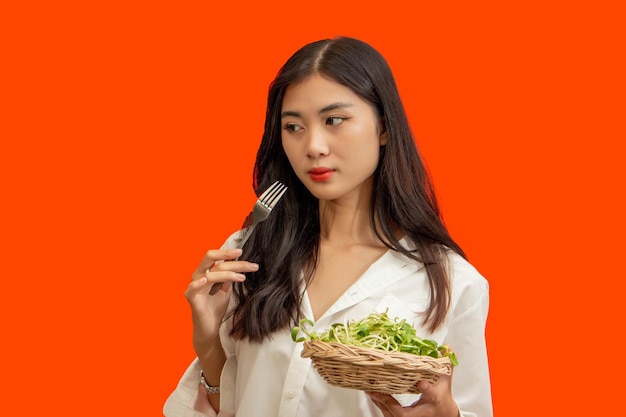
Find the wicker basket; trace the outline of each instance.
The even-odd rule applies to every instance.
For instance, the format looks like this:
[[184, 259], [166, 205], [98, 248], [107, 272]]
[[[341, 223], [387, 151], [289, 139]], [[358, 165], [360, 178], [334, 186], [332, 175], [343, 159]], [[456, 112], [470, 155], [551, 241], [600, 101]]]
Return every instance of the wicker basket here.
[[433, 383], [442, 375], [450, 375], [452, 371], [452, 365], [448, 357], [435, 358], [400, 352], [392, 352], [371, 348], [366, 348], [316, 340], [306, 340], [303, 346], [302, 357], [311, 359], [318, 373], [331, 385], [347, 388], [392, 394], [411, 393], [418, 393], [417, 382], [423, 379]]

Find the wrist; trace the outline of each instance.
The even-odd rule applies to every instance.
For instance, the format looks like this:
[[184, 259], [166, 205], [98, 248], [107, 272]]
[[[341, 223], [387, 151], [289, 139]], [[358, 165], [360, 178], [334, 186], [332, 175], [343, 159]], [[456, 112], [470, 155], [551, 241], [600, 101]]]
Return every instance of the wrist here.
[[217, 356], [223, 355], [223, 348], [220, 341], [219, 336], [218, 338], [208, 343], [206, 341], [204, 342], [194, 341], [193, 346], [195, 352], [197, 356], [201, 361], [201, 362], [205, 359], [211, 358]]
[[204, 346], [201, 352], [197, 351], [200, 371], [200, 384], [207, 393], [208, 394], [214, 394], [218, 392], [210, 387], [219, 387], [222, 371], [226, 360], [226, 356], [223, 348], [218, 340], [217, 346]]
[[201, 369], [200, 376], [200, 384], [204, 389], [208, 395], [220, 394], [220, 386], [218, 385], [210, 385], [206, 380], [203, 372]]

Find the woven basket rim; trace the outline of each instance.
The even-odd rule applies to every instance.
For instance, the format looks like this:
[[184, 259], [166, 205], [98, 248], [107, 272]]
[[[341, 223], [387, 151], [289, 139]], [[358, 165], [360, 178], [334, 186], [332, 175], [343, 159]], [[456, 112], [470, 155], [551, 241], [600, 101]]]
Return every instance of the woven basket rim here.
[[[329, 342], [318, 340], [306, 340], [303, 345], [307, 346], [324, 345], [333, 347], [347, 354], [345, 359], [348, 360], [351, 352], [355, 356], [362, 356], [379, 357], [382, 359], [394, 359], [400, 361], [404, 361], [410, 364], [417, 364], [426, 362], [431, 363], [437, 363], [441, 365], [445, 365], [449, 364], [451, 369], [452, 365], [449, 357], [445, 356], [444, 357], [434, 358], [430, 356], [413, 354], [413, 353], [404, 352], [388, 351], [380, 349], [344, 344], [339, 342]], [[307, 352], [306, 347], [301, 355], [304, 357], [309, 357], [313, 359], [322, 359], [326, 358], [323, 352]], [[432, 371], [436, 373], [451, 375], [451, 371], [443, 373]]]
[[339, 387], [386, 393], [419, 393], [416, 383], [422, 379], [432, 383], [438, 380], [440, 376], [452, 374], [452, 363], [448, 357], [436, 358], [404, 352], [393, 352], [372, 348], [348, 345], [337, 342], [325, 342], [318, 340], [305, 340], [301, 354], [302, 358], [310, 358], [319, 375], [330, 384]]

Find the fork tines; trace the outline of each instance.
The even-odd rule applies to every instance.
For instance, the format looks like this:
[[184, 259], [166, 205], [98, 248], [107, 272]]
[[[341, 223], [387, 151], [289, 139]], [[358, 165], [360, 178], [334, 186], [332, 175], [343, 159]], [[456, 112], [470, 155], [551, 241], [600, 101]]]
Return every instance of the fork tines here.
[[273, 208], [275, 204], [283, 195], [286, 191], [287, 187], [279, 181], [276, 181], [259, 197], [259, 201], [264, 205], [269, 208]]

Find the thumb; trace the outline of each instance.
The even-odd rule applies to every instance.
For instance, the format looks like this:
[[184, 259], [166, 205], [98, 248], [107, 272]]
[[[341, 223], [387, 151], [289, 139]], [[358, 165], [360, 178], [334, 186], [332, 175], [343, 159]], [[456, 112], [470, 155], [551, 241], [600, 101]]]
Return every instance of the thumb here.
[[418, 382], [417, 387], [421, 394], [422, 394], [421, 399], [422, 402], [436, 402], [436, 393], [432, 383], [423, 380]]
[[427, 381], [422, 380], [417, 383], [417, 387], [421, 394], [429, 394], [432, 389], [432, 388], [431, 384]]

